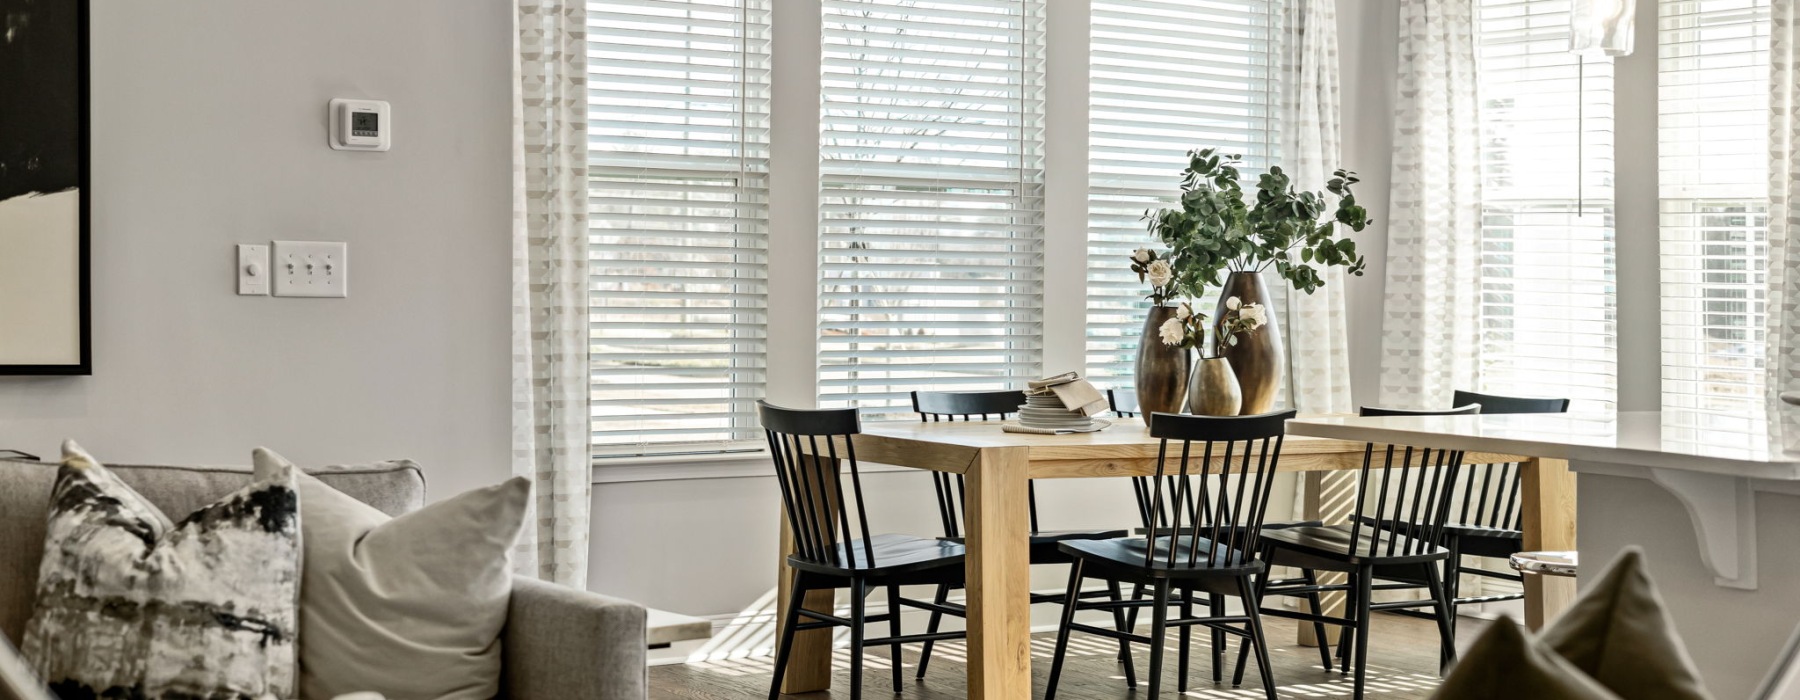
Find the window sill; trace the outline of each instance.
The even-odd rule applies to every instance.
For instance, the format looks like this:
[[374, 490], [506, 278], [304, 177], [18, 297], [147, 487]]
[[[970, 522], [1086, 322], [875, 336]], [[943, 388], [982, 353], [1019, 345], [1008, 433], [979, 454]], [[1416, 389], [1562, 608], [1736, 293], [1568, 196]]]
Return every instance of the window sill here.
[[[591, 484], [603, 484], [704, 479], [753, 478], [774, 478], [774, 469], [766, 450], [757, 452], [714, 453], [597, 459], [593, 461]], [[917, 470], [889, 465], [863, 464], [860, 471], [864, 474]]]

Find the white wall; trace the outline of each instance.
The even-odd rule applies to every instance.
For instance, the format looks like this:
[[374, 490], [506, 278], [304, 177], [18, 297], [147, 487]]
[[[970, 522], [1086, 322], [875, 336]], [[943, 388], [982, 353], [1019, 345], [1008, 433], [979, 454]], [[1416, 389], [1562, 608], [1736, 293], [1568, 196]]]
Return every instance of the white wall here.
[[[507, 3], [476, 0], [315, 0], [288, 2], [94, 0], [92, 13], [93, 291], [95, 375], [83, 378], [0, 378], [0, 446], [53, 455], [60, 438], [77, 437], [104, 460], [245, 464], [254, 446], [268, 445], [302, 464], [410, 457], [422, 462], [436, 496], [504, 478], [508, 470], [510, 20]], [[280, 239], [347, 240], [350, 257], [349, 299], [329, 300], [234, 296], [233, 244]], [[327, 101], [335, 96], [385, 99], [393, 104], [395, 145], [389, 153], [340, 153], [325, 146]]]

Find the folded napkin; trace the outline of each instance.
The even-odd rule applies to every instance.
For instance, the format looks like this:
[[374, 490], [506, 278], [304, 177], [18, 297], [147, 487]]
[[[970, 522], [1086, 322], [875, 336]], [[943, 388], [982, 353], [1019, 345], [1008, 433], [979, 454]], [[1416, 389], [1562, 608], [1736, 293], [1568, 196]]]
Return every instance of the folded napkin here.
[[1028, 382], [1028, 387], [1025, 393], [1030, 396], [1055, 395], [1066, 409], [1084, 416], [1093, 416], [1110, 409], [1110, 405], [1103, 394], [1089, 382], [1083, 379], [1075, 372], [1068, 372], [1034, 381]]
[[1097, 432], [1111, 426], [1110, 421], [1100, 420], [1094, 420], [1090, 427], [1081, 429], [1065, 428], [1041, 428], [1027, 426], [1012, 422], [1002, 423], [1003, 432], [1050, 435]]

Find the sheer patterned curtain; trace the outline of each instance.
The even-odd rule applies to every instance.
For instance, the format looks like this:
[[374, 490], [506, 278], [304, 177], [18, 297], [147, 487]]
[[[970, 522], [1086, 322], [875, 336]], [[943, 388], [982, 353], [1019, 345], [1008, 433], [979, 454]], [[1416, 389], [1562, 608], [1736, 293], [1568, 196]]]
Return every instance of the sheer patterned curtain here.
[[1473, 10], [1468, 0], [1400, 0], [1399, 61], [1385, 300], [1384, 346], [1380, 400], [1384, 405], [1418, 408], [1446, 406], [1453, 389], [1475, 386], [1479, 311], [1481, 199], [1480, 125], [1476, 87]]
[[1783, 391], [1800, 391], [1800, 234], [1800, 144], [1800, 74], [1800, 0], [1773, 0], [1771, 10], [1773, 21], [1769, 40], [1770, 58], [1770, 201], [1768, 221], [1768, 273], [1767, 397], [1771, 406], [1779, 405], [1776, 398]]
[[534, 479], [535, 500], [514, 556], [518, 572], [575, 587], [586, 587], [589, 530], [590, 456], [588, 296], [586, 0], [517, 0], [515, 20], [513, 159], [513, 473]]
[[[1323, 191], [1332, 171], [1340, 166], [1339, 96], [1336, 0], [1292, 0], [1288, 3], [1284, 43], [1281, 148], [1283, 166], [1297, 190]], [[1293, 406], [1303, 413], [1352, 412], [1345, 303], [1345, 277], [1342, 268], [1328, 267], [1320, 271], [1326, 285], [1312, 294], [1288, 290], [1287, 329], [1291, 342], [1289, 383]]]

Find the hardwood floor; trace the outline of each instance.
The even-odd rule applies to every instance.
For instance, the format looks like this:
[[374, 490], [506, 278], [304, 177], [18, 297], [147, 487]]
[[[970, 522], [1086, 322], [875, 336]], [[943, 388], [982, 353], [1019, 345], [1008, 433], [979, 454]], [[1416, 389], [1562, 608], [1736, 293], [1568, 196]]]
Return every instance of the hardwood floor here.
[[[1437, 632], [1430, 621], [1379, 613], [1372, 626], [1367, 697], [1404, 700], [1428, 698], [1437, 685]], [[652, 700], [736, 700], [767, 697], [772, 659], [760, 657], [653, 667], [649, 673]], [[1069, 700], [1115, 700], [1144, 698], [1143, 678], [1148, 664], [1147, 649], [1140, 645], [1132, 649], [1141, 687], [1133, 692], [1123, 682], [1114, 641], [1078, 634], [1071, 638], [1071, 649], [1057, 698]], [[883, 653], [871, 649], [866, 663], [864, 697], [873, 700], [896, 697], [908, 700], [948, 700], [965, 697], [963, 644], [940, 643], [925, 681], [913, 681], [918, 645], [906, 647], [905, 693], [892, 696], [890, 668]], [[1322, 670], [1316, 648], [1296, 646], [1294, 624], [1279, 622], [1268, 625], [1275, 643], [1271, 651], [1281, 698], [1325, 700], [1351, 697], [1350, 677]], [[1175, 694], [1174, 670], [1177, 646], [1173, 634], [1167, 649], [1164, 697], [1178, 697], [1247, 700], [1263, 697], [1252, 664], [1242, 687], [1234, 688], [1228, 683], [1237, 645], [1233, 640], [1227, 659], [1224, 684], [1211, 682], [1210, 654], [1201, 634], [1196, 633], [1189, 690], [1185, 696]], [[1033, 635], [1034, 697], [1041, 697], [1055, 642], [1054, 633]], [[834, 692], [787, 696], [799, 700], [848, 699], [848, 651], [839, 648], [834, 665]], [[1458, 627], [1458, 648], [1465, 648], [1488, 623], [1464, 617]]]

